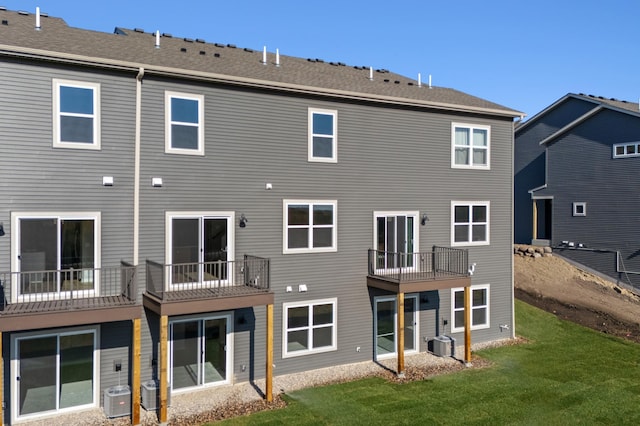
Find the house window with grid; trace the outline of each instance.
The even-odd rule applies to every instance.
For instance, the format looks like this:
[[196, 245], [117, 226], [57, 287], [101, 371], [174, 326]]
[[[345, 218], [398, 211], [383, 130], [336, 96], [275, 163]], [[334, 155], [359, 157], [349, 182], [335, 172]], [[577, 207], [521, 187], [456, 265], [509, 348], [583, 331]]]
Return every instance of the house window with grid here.
[[310, 201], [284, 200], [284, 230], [283, 253], [317, 252], [332, 252], [337, 251], [337, 228], [336, 219], [337, 201]]
[[490, 169], [490, 127], [488, 126], [452, 123], [452, 168]]
[[174, 92], [165, 92], [165, 152], [170, 153], [193, 155], [204, 155], [204, 124], [203, 122], [204, 96], [200, 95], [178, 93]]
[[295, 302], [283, 304], [283, 357], [290, 357], [314, 353], [332, 351], [337, 349], [337, 308], [337, 298], [322, 300], [318, 300], [310, 302]]
[[613, 145], [613, 158], [619, 158], [636, 157], [640, 156], [640, 142], [631, 142], [618, 144]]
[[[471, 329], [475, 330], [489, 327], [489, 285], [481, 285], [477, 286], [471, 286]], [[452, 291], [452, 332], [460, 332], [464, 330], [464, 288], [454, 288]]]
[[53, 146], [59, 148], [68, 148], [100, 150], [100, 84], [53, 79]]
[[337, 111], [333, 110], [328, 110], [314, 109], [310, 108], [308, 114], [309, 125], [308, 146], [308, 160], [314, 162], [337, 162]]
[[453, 246], [470, 245], [484, 245], [489, 244], [489, 202], [484, 201], [480, 202], [459, 202], [453, 201], [451, 205], [452, 227], [452, 233], [451, 237]]

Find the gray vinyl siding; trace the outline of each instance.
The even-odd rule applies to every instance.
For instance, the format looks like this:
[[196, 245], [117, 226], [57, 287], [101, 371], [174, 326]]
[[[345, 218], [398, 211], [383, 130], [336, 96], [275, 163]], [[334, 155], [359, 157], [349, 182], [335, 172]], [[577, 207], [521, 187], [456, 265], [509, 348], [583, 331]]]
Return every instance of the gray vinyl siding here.
[[[512, 161], [513, 129], [512, 120], [469, 115], [303, 97], [146, 77], [142, 85], [140, 200], [140, 253], [139, 294], [144, 291], [144, 260], [166, 262], [165, 211], [235, 212], [235, 260], [246, 254], [271, 258], [271, 283], [274, 294], [274, 362], [276, 375], [373, 359], [373, 297], [380, 293], [367, 287], [367, 249], [373, 248], [373, 215], [375, 211], [417, 211], [430, 217], [426, 225], [419, 225], [419, 250], [428, 252], [434, 245], [451, 246], [451, 201], [490, 201], [490, 245], [469, 248], [470, 262], [477, 264], [472, 284], [490, 284], [490, 328], [472, 333], [473, 343], [507, 337], [500, 331], [499, 324], [512, 324]], [[5, 132], [0, 160], [0, 199], [9, 201], [0, 206], [0, 218], [8, 235], [0, 239], [0, 270], [10, 270], [11, 211], [101, 211], [102, 266], [113, 266], [133, 257], [133, 190], [135, 118], [135, 76], [1, 62], [0, 121]], [[52, 148], [51, 78], [101, 83], [102, 150], [92, 151]], [[337, 298], [337, 351], [282, 358], [283, 303], [333, 298]], [[337, 200], [337, 253], [283, 254], [283, 200]], [[204, 95], [205, 156], [165, 154], [165, 90]], [[265, 307], [255, 307], [233, 311], [234, 353], [232, 381], [236, 383], [264, 377], [265, 351]], [[491, 126], [490, 170], [451, 169], [451, 122]], [[337, 164], [307, 162], [308, 107], [337, 110], [338, 160]], [[112, 361], [123, 360], [122, 383], [129, 383], [131, 322], [101, 325], [101, 390], [119, 383]], [[420, 351], [427, 348], [425, 341], [443, 332], [443, 318], [451, 324], [450, 290], [421, 294], [429, 301], [420, 303]], [[145, 310], [142, 316], [141, 381], [157, 377], [159, 317]], [[102, 187], [102, 176], [114, 176], [114, 187]], [[236, 226], [241, 212], [249, 219], [246, 228]], [[152, 176], [164, 179], [162, 188], [151, 187]], [[298, 293], [298, 284], [307, 284], [307, 293]], [[265, 190], [265, 183], [273, 184], [273, 190]]]
[[[612, 155], [614, 143], [640, 141], [640, 118], [606, 109], [549, 146], [549, 186], [547, 191], [554, 196], [553, 205], [553, 244], [558, 245], [563, 241], [570, 241], [598, 251], [580, 253], [570, 250], [562, 250], [562, 255], [582, 263], [615, 279], [638, 286], [640, 279], [636, 274], [620, 274], [616, 272], [615, 255], [609, 251], [620, 251], [623, 263], [629, 271], [640, 272], [640, 259], [637, 255], [640, 232], [635, 225], [639, 216], [640, 199], [630, 183], [640, 172], [640, 157], [614, 159]], [[587, 202], [587, 213], [586, 217], [573, 217], [572, 202]]]
[[[449, 246], [451, 242], [451, 201], [491, 201], [491, 245], [471, 248], [471, 261], [478, 263], [478, 272], [473, 278], [474, 283], [491, 284], [491, 328], [474, 334], [474, 342], [503, 337], [499, 332], [498, 323], [511, 324], [511, 254], [512, 122], [481, 117], [466, 117], [406, 109], [287, 96], [206, 85], [169, 82], [148, 78], [144, 80], [142, 124], [141, 259], [165, 261], [165, 211], [235, 211], [237, 220], [243, 212], [249, 221], [246, 228], [235, 227], [236, 260], [246, 253], [271, 258], [271, 283], [275, 296], [274, 359], [275, 375], [371, 359], [373, 348], [373, 301], [366, 284], [367, 250], [373, 246], [373, 211], [416, 211], [429, 214], [429, 222], [420, 228], [420, 250], [427, 251], [434, 245]], [[338, 322], [337, 351], [282, 359], [283, 313], [282, 303], [326, 299], [337, 296]], [[337, 200], [338, 251], [334, 253], [283, 254], [283, 200]], [[205, 95], [205, 157], [164, 154], [164, 90]], [[464, 170], [451, 168], [451, 122], [491, 125], [491, 170]], [[338, 164], [307, 162], [308, 107], [337, 110]], [[440, 293], [440, 315], [450, 320], [450, 291]], [[238, 334], [234, 369], [238, 381], [246, 376], [238, 373], [244, 355], [240, 352], [242, 336]], [[163, 177], [163, 188], [151, 188], [150, 177]], [[420, 327], [431, 339], [436, 332], [434, 323]], [[421, 314], [421, 318], [435, 318], [435, 313], [428, 310]], [[307, 284], [307, 293], [297, 292], [298, 284]], [[256, 322], [263, 324], [263, 315], [256, 313]], [[264, 331], [259, 325], [255, 335], [262, 336]], [[272, 183], [273, 190], [265, 190], [265, 183]], [[294, 292], [285, 293], [286, 286], [293, 286]], [[258, 346], [257, 354], [261, 357], [264, 350]]]
[[[0, 270], [8, 271], [10, 267], [11, 212], [71, 212], [98, 211], [102, 212], [101, 229], [102, 267], [118, 266], [121, 260], [132, 261], [133, 145], [135, 109], [134, 79], [116, 75], [81, 72], [59, 68], [34, 67], [8, 62], [0, 62], [0, 73], [3, 83], [0, 87], [0, 113], [3, 131], [2, 154], [0, 158], [0, 199], [5, 200], [0, 206], [0, 218], [8, 237], [0, 239]], [[57, 148], [52, 148], [52, 82], [53, 78], [101, 83], [101, 98], [102, 149], [98, 151]], [[102, 187], [102, 176], [114, 176], [114, 187]]]
[[545, 147], [540, 142], [560, 129], [595, 107], [593, 103], [570, 98], [540, 116], [521, 130], [516, 131], [514, 154], [514, 242], [518, 244], [530, 244], [532, 240], [533, 222], [532, 202], [531, 195], [528, 191], [540, 187], [546, 183], [545, 169], [546, 165]]

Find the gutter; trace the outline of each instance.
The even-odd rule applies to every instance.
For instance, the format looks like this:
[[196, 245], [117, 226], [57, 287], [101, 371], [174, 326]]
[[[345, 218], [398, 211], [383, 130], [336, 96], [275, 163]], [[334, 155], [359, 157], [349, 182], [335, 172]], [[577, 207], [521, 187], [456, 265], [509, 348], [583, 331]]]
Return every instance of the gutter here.
[[320, 95], [335, 97], [343, 99], [366, 101], [397, 105], [439, 109], [449, 111], [479, 113], [512, 118], [523, 116], [521, 112], [500, 109], [465, 106], [441, 102], [425, 101], [381, 95], [371, 95], [365, 93], [334, 89], [321, 88], [289, 83], [283, 83], [193, 70], [136, 63], [127, 61], [89, 57], [81, 55], [37, 49], [0, 44], [0, 54], [11, 57], [43, 60], [124, 71], [136, 71], [143, 67], [146, 75], [156, 75], [166, 77], [184, 78], [203, 81], [222, 83], [239, 86], [284, 91], [301, 94]]

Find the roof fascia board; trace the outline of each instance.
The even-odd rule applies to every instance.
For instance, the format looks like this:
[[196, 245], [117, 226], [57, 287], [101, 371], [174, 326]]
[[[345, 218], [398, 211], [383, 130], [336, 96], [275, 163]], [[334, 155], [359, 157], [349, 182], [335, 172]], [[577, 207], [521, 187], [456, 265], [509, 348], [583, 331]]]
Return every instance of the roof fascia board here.
[[569, 93], [558, 100], [552, 104], [536, 114], [520, 126], [514, 131], [517, 133], [531, 124], [531, 123], [536, 121], [545, 114], [570, 98], [578, 99], [598, 104], [600, 103], [590, 98], [587, 98], [570, 93]]
[[234, 76], [191, 70], [100, 58], [28, 48], [0, 44], [0, 55], [44, 60], [118, 70], [137, 72], [140, 68], [144, 68], [146, 75], [154, 74], [156, 75], [191, 79], [267, 89], [336, 97], [347, 99], [358, 100], [424, 108], [431, 108], [459, 112], [478, 113], [513, 118], [522, 116], [522, 112], [506, 109], [504, 110], [408, 99], [382, 95], [377, 95], [333, 89], [320, 88], [287, 83], [282, 83], [243, 77]]
[[565, 133], [574, 127], [606, 108], [601, 104], [596, 107], [560, 129], [539, 142], [539, 145], [544, 145], [555, 139], [561, 135]]

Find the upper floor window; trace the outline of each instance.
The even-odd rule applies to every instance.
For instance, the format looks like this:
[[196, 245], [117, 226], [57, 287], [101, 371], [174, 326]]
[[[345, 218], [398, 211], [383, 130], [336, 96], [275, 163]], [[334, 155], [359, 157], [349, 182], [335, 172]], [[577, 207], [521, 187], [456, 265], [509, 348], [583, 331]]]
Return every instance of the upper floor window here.
[[315, 109], [309, 108], [309, 125], [308, 148], [308, 160], [316, 162], [337, 162], [337, 111], [333, 110], [327, 110]]
[[452, 246], [469, 245], [484, 245], [489, 244], [489, 202], [460, 202], [452, 201], [451, 205], [452, 213]]
[[332, 252], [337, 251], [337, 226], [336, 219], [337, 201], [304, 201], [284, 200], [284, 232], [283, 253], [315, 252]]
[[632, 143], [613, 144], [613, 158], [617, 158], [634, 157], [640, 156], [640, 142], [630, 142]]
[[[481, 329], [489, 327], [489, 295], [490, 285], [478, 285], [470, 287], [471, 295], [471, 330]], [[452, 332], [464, 331], [464, 288], [455, 288], [451, 290], [452, 292]]]
[[53, 79], [53, 146], [64, 148], [91, 149], [100, 150], [100, 84]]
[[457, 123], [452, 123], [452, 168], [465, 168], [490, 169], [490, 127], [481, 125], [472, 125]]
[[203, 122], [204, 96], [200, 95], [178, 93], [166, 91], [165, 94], [165, 152], [193, 155], [204, 155], [204, 129]]

